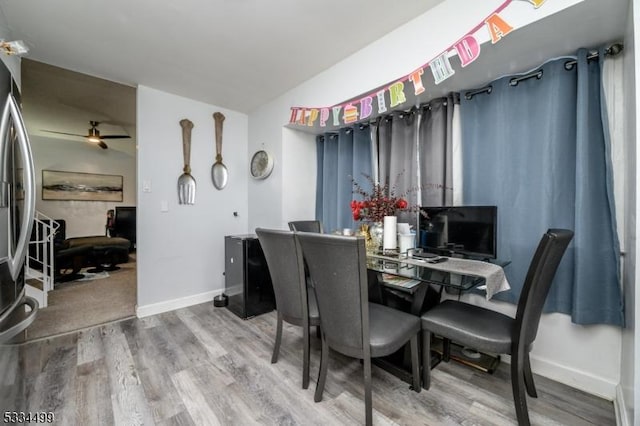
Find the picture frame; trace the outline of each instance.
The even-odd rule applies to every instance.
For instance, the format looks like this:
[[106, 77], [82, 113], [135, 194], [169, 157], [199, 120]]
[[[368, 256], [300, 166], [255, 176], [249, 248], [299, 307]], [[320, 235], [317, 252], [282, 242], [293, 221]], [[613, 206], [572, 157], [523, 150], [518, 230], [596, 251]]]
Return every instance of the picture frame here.
[[96, 174], [92, 173], [46, 170], [42, 170], [42, 200], [71, 201], [98, 201], [123, 202], [123, 176], [119, 175]]

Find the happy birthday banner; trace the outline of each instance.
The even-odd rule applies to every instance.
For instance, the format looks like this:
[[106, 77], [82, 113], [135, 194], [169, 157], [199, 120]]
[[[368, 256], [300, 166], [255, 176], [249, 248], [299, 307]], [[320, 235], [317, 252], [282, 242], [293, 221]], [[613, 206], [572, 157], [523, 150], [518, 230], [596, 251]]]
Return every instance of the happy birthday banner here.
[[[493, 45], [515, 29], [499, 15], [513, 0], [506, 0], [485, 19], [468, 32], [459, 40], [433, 59], [411, 73], [387, 85], [379, 87], [358, 98], [354, 99], [329, 107], [312, 108], [308, 107], [291, 107], [289, 125], [310, 127], [324, 131], [331, 130], [366, 119], [374, 118], [407, 103], [426, 91], [423, 81], [423, 77], [426, 67], [430, 69], [436, 85], [441, 83], [456, 73], [449, 60], [449, 53], [453, 51], [459, 56], [461, 67], [466, 67], [478, 58], [480, 54], [480, 45], [474, 34], [484, 27], [488, 30]], [[526, 0], [537, 10], [546, 0]]]

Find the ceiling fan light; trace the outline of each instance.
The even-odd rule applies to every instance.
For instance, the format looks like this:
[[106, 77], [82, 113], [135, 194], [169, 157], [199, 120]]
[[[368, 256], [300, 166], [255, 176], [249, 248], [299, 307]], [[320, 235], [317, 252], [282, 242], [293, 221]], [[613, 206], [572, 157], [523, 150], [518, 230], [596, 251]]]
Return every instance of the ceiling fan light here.
[[90, 136], [86, 139], [90, 142], [96, 143], [100, 143], [101, 141], [99, 137], [94, 136]]

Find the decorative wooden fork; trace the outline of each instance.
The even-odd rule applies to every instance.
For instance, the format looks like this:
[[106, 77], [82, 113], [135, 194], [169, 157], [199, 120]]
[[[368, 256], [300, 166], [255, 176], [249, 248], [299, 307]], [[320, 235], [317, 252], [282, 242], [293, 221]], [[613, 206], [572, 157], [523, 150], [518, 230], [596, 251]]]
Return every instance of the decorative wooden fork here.
[[191, 131], [194, 125], [189, 119], [184, 119], [179, 122], [182, 128], [183, 149], [184, 163], [183, 173], [178, 180], [178, 198], [179, 204], [191, 205], [195, 204], [196, 182], [193, 176], [190, 174], [191, 170], [190, 165]]

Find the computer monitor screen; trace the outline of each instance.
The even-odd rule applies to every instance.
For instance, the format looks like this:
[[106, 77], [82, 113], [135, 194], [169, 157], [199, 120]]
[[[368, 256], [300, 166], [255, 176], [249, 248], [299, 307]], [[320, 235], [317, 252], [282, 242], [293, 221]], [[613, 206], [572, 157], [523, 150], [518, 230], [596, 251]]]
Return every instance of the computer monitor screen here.
[[420, 217], [418, 246], [428, 251], [443, 254], [461, 254], [471, 257], [495, 259], [497, 255], [497, 206], [445, 206], [443, 207], [421, 207], [422, 213]]

